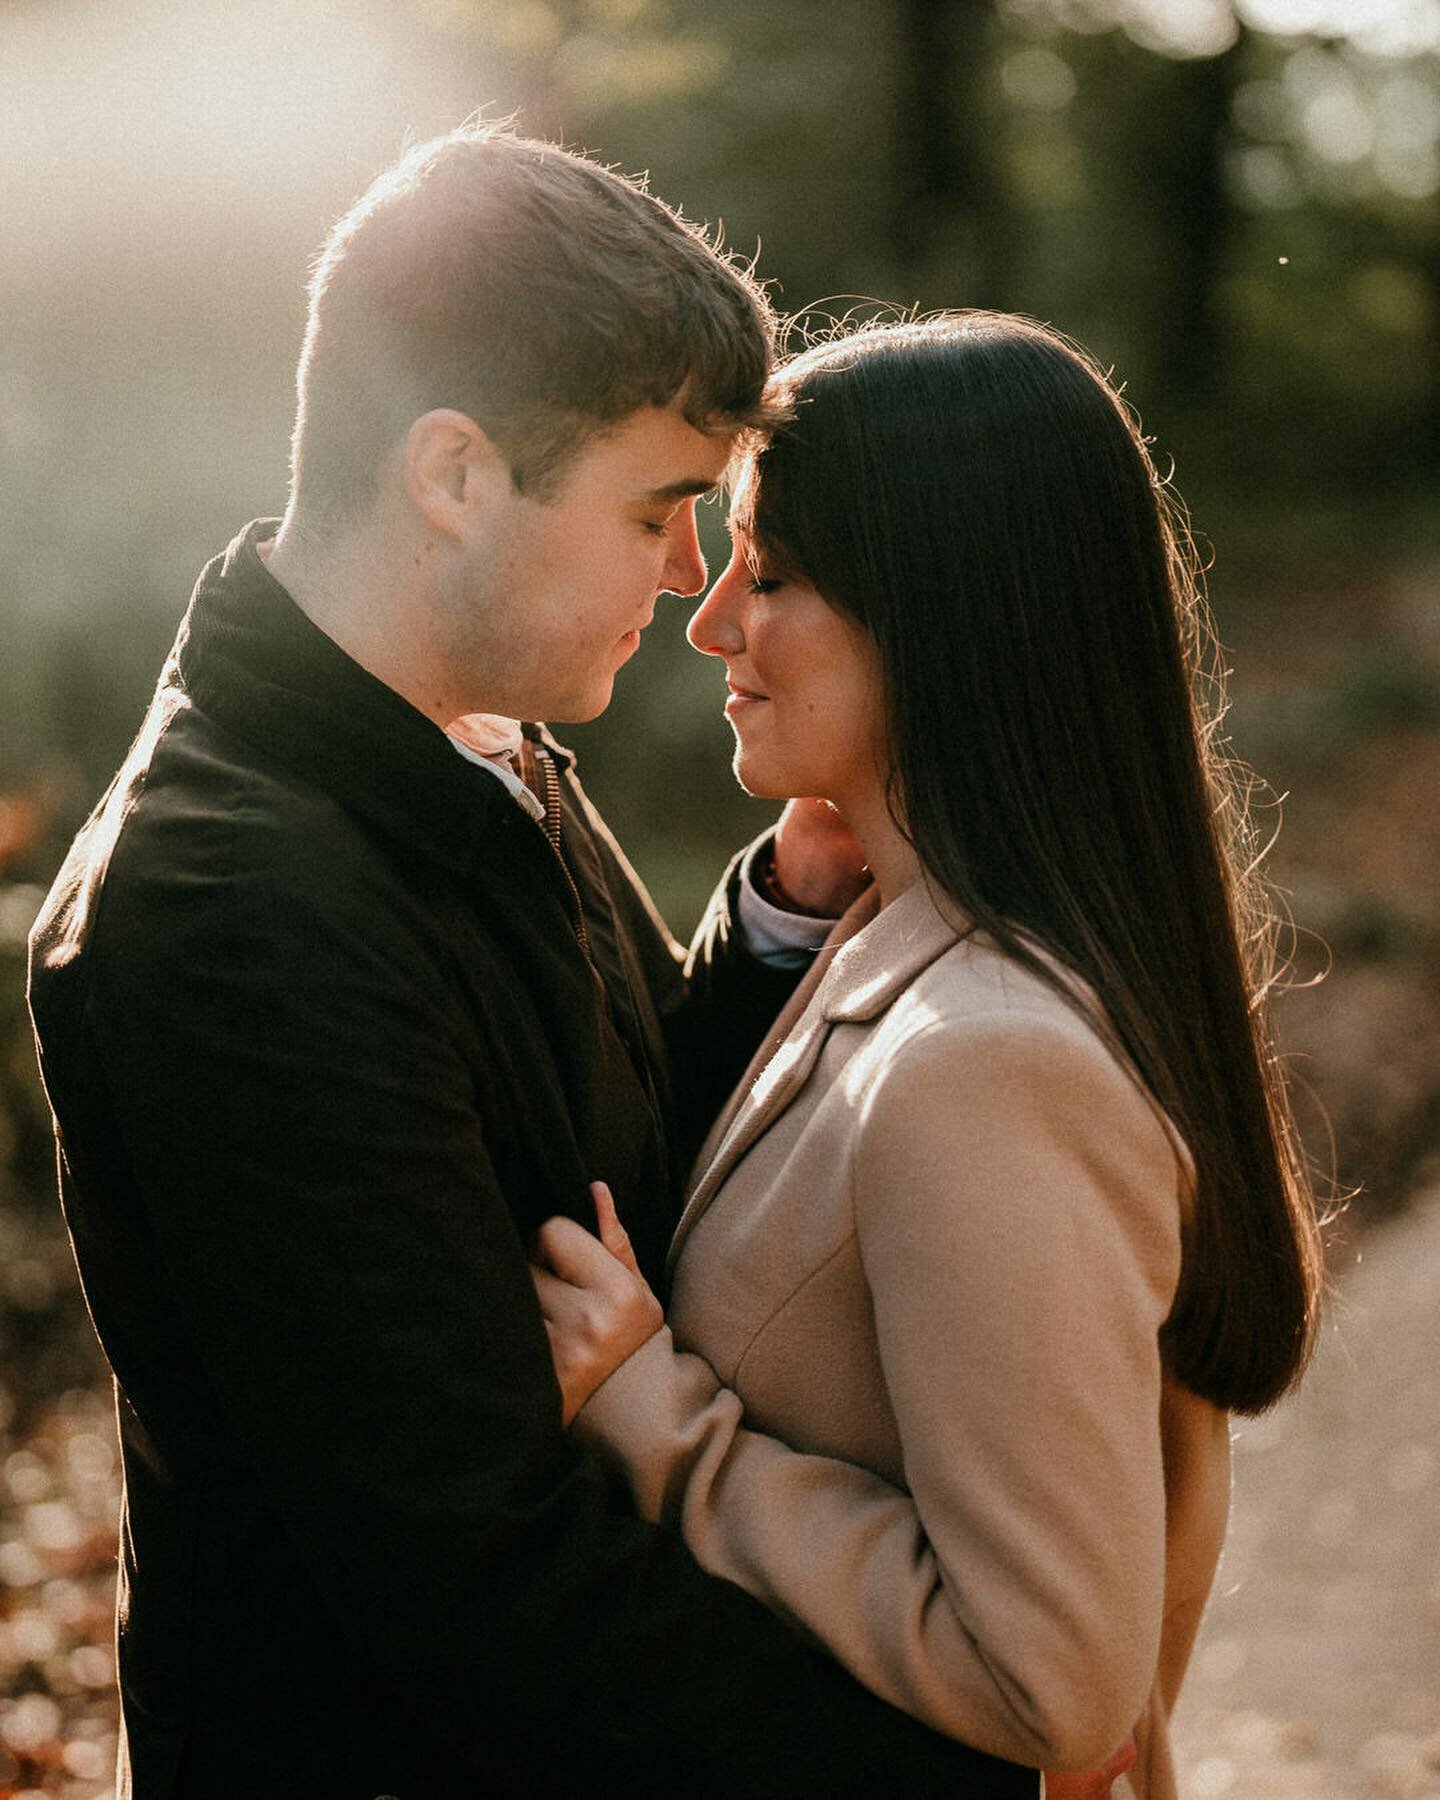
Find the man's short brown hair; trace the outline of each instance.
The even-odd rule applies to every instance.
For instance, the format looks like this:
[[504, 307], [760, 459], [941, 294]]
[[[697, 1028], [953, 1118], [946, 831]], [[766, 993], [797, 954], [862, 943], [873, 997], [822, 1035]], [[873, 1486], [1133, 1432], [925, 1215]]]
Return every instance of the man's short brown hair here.
[[454, 408], [474, 418], [506, 457], [517, 489], [543, 498], [585, 439], [645, 406], [675, 404], [701, 429], [734, 430], [763, 422], [763, 388], [772, 362], [774, 318], [752, 275], [635, 182], [555, 145], [520, 138], [508, 126], [467, 126], [416, 148], [378, 178], [332, 230], [313, 270], [309, 320], [299, 371], [293, 469], [297, 493], [311, 516], [352, 519], [373, 499], [380, 462], [414, 419], [435, 408]]

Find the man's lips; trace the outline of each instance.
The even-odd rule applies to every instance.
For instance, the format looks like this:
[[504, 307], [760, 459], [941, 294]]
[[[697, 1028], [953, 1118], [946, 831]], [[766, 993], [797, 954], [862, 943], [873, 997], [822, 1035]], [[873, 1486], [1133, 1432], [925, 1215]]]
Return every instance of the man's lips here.
[[632, 651], [638, 646], [642, 632], [651, 624], [653, 617], [653, 612], [633, 628], [624, 634], [617, 640], [617, 644], [623, 647], [628, 651]]

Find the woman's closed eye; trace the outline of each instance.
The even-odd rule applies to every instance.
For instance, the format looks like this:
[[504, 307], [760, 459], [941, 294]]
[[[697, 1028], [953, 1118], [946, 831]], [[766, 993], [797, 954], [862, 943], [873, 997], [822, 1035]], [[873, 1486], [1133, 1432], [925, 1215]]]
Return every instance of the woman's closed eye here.
[[770, 594], [784, 585], [784, 580], [764, 558], [760, 552], [754, 550], [744, 558], [749, 577], [748, 585], [749, 591], [757, 595]]

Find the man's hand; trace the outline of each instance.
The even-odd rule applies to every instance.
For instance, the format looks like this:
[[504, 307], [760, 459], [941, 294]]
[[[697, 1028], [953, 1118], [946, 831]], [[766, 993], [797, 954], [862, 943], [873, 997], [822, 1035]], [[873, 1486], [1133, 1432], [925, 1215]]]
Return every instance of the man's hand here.
[[618, 1218], [608, 1186], [599, 1182], [590, 1184], [599, 1226], [599, 1240], [563, 1215], [546, 1221], [538, 1233], [536, 1259], [531, 1269], [563, 1398], [563, 1423], [568, 1426], [590, 1395], [664, 1324], [663, 1309], [639, 1271], [627, 1233]]
[[1137, 1758], [1137, 1746], [1132, 1736], [1097, 1770], [1080, 1773], [1045, 1773], [1045, 1800], [1111, 1800], [1112, 1783], [1133, 1766]]
[[827, 800], [799, 799], [789, 801], [776, 828], [773, 871], [784, 896], [796, 911], [822, 918], [839, 917], [869, 884], [870, 874], [861, 848], [841, 814]]

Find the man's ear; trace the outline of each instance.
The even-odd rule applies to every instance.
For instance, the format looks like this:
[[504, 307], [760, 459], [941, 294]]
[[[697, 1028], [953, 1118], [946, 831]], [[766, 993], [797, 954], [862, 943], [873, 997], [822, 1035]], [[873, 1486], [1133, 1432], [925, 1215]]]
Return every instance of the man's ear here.
[[512, 485], [508, 463], [482, 428], [466, 414], [452, 409], [435, 409], [420, 416], [411, 424], [403, 445], [403, 473], [408, 498], [431, 530], [457, 541], [465, 535], [492, 496]]

